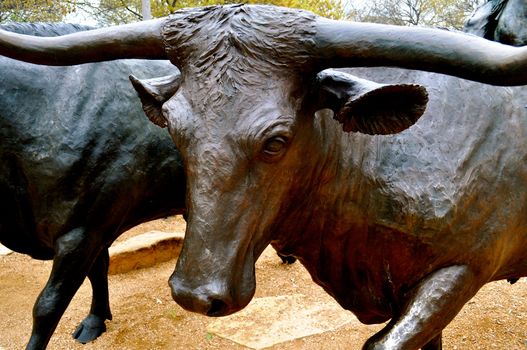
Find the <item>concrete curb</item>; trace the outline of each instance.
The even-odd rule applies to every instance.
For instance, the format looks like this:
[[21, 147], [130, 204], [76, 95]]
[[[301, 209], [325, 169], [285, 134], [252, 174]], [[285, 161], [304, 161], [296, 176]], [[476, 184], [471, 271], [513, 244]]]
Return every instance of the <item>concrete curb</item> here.
[[[6, 256], [13, 253], [13, 251], [6, 247], [0, 244], [0, 256]], [[2, 350], [1, 347], [0, 350]]]
[[183, 242], [184, 232], [170, 232], [152, 231], [150, 232], [135, 236], [127, 240], [110, 247], [109, 251], [110, 255], [110, 259], [109, 274], [116, 274], [128, 272], [132, 270], [154, 266], [159, 263], [168, 261], [179, 256]]

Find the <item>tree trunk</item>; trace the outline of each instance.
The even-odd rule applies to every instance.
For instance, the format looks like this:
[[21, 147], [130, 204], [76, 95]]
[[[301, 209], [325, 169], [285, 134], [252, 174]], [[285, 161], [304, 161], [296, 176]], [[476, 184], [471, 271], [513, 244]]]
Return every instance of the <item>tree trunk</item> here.
[[152, 19], [151, 10], [150, 0], [142, 0], [142, 12], [143, 20], [147, 20]]

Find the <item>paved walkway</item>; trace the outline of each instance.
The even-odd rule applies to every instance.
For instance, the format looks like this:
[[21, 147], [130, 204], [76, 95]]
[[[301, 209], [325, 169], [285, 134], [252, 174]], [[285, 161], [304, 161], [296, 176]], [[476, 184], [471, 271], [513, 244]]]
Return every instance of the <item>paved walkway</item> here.
[[295, 295], [272, 297], [255, 298], [246, 308], [239, 312], [230, 316], [220, 318], [209, 325], [207, 331], [221, 337], [225, 338], [252, 349], [263, 349], [284, 342], [334, 330], [354, 322], [360, 323], [350, 312], [344, 310], [328, 296], [327, 300], [313, 300], [304, 295], [296, 294]]

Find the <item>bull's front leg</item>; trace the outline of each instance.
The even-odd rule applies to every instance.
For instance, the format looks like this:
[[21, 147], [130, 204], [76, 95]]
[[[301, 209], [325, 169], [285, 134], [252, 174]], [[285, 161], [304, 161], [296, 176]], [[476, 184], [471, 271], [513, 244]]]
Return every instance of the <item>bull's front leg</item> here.
[[474, 296], [482, 285], [468, 266], [451, 266], [440, 269], [428, 276], [413, 290], [399, 317], [395, 318], [382, 330], [367, 341], [363, 348], [365, 350], [415, 350], [419, 349], [434, 350], [441, 350], [441, 332], [457, 314], [466, 302]]
[[33, 309], [33, 327], [31, 337], [26, 349], [45, 349], [61, 317], [74, 295], [85, 279], [100, 251], [100, 242], [93, 241], [95, 235], [88, 235], [84, 229], [78, 228], [60, 237], [55, 243], [55, 256], [51, 273], [47, 283], [37, 299]]
[[109, 256], [108, 249], [103, 249], [92, 266], [88, 275], [92, 288], [93, 295], [90, 313], [79, 325], [73, 333], [73, 338], [82, 343], [90, 342], [106, 331], [105, 319], [111, 320], [112, 316], [109, 303], [108, 280], [108, 276]]

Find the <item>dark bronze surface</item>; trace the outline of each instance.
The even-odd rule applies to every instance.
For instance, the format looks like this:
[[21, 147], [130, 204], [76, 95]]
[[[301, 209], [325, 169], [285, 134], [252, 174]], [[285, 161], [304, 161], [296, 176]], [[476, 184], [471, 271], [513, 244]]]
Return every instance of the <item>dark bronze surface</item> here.
[[[0, 33], [0, 53], [38, 63], [69, 64], [120, 58], [145, 57], [148, 47], [153, 46], [153, 58], [161, 58], [159, 47], [165, 44], [166, 56], [181, 69], [181, 77], [146, 80], [131, 78], [149, 116], [157, 125], [167, 126], [186, 166], [188, 223], [185, 242], [170, 284], [174, 299], [186, 309], [216, 317], [238, 311], [250, 302], [255, 290], [254, 263], [269, 242], [284, 255], [297, 257], [321, 286], [364, 323], [391, 322], [365, 344], [364, 349], [441, 349], [441, 332], [468, 300], [488, 281], [517, 278], [526, 275], [527, 214], [526, 159], [527, 114], [525, 107], [525, 89], [485, 85], [458, 78], [464, 78], [492, 84], [515, 85], [527, 83], [527, 49], [504, 46], [473, 36], [439, 30], [330, 21], [303, 11], [272, 7], [237, 5], [184, 10], [150, 24], [139, 24], [126, 36], [129, 26], [73, 35], [48, 43]], [[391, 66], [443, 73], [457, 76], [383, 68], [353, 69], [353, 74], [372, 81], [362, 80], [346, 73], [320, 72], [327, 67]], [[96, 53], [110, 41], [120, 49]], [[145, 48], [126, 48], [145, 39]], [[61, 60], [62, 45], [73, 48]], [[75, 42], [91, 53], [84, 57]]]

